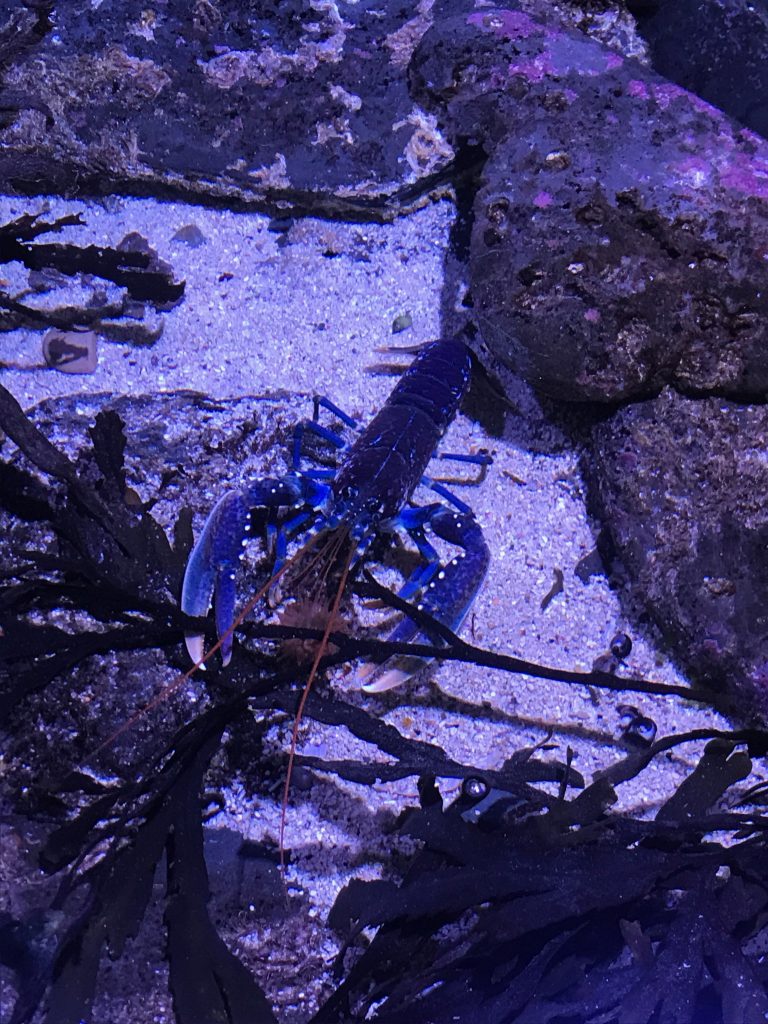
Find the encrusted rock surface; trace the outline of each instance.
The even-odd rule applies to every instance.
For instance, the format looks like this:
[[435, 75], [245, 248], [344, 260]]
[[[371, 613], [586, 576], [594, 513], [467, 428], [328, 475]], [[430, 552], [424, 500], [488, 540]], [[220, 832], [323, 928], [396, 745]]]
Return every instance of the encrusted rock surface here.
[[410, 66], [413, 96], [434, 113], [453, 145], [478, 141], [489, 155], [474, 206], [470, 280], [475, 315], [487, 344], [501, 360], [539, 389], [558, 399], [608, 402], [653, 394], [668, 382], [687, 392], [717, 391], [738, 397], [762, 396], [768, 388], [768, 360], [763, 327], [768, 311], [768, 144], [699, 99], [611, 49], [555, 23], [536, 20], [522, 10], [483, 11], [437, 24], [422, 38]]
[[511, 10], [483, 10], [435, 22], [415, 51], [410, 70], [412, 95], [431, 111], [455, 148], [479, 144], [488, 155], [474, 204], [469, 273], [473, 312], [485, 342], [497, 358], [534, 388], [559, 400], [605, 404], [586, 456], [594, 509], [607, 529], [641, 600], [669, 638], [677, 657], [696, 677], [709, 681], [742, 717], [768, 716], [768, 619], [765, 615], [768, 519], [762, 508], [768, 474], [763, 448], [768, 416], [762, 403], [768, 390], [768, 351], [765, 334], [768, 297], [768, 142], [733, 123], [725, 114], [634, 60], [523, 5]]
[[641, 35], [646, 40], [653, 67], [661, 74], [723, 110], [741, 123], [764, 136], [768, 136], [768, 5], [762, 0], [676, 0], [672, 3], [661, 0], [629, 0]]
[[768, 455], [764, 443], [768, 432], [768, 407], [741, 405], [718, 398], [690, 400], [667, 388], [658, 398], [627, 406], [594, 428], [592, 457], [587, 460], [596, 509], [609, 525], [615, 547], [656, 621], [674, 645], [682, 662], [721, 692], [731, 689], [739, 716], [755, 714], [768, 721], [768, 506]]
[[400, 6], [338, 2], [246, 4], [233, 0], [176, 0], [145, 6], [122, 0], [103, 5], [86, 2], [60, 5], [47, 17], [44, 5], [18, 2], [0, 14], [0, 179], [17, 191], [109, 192], [118, 189], [249, 202], [283, 199], [298, 204], [309, 194], [340, 198], [381, 196], [447, 162], [452, 152], [408, 95], [404, 71], [415, 43], [428, 24], [429, 0]]

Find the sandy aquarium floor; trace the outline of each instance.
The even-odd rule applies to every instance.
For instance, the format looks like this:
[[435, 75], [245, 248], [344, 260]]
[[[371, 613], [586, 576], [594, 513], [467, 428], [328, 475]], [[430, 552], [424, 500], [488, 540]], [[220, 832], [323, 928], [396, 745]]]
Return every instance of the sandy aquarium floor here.
[[[365, 372], [382, 358], [377, 345], [418, 343], [438, 337], [443, 258], [453, 213], [451, 204], [439, 203], [388, 226], [332, 224], [310, 220], [296, 222], [282, 243], [265, 216], [199, 209], [181, 204], [117, 198], [84, 204], [57, 200], [0, 198], [2, 222], [33, 210], [52, 216], [81, 211], [87, 226], [66, 228], [60, 237], [79, 243], [117, 244], [128, 232], [139, 231], [187, 284], [184, 302], [165, 316], [164, 335], [150, 348], [102, 342], [95, 374], [77, 377], [45, 369], [2, 371], [0, 378], [25, 407], [55, 395], [112, 391], [135, 394], [191, 388], [220, 398], [285, 390], [323, 394], [365, 421], [385, 400], [394, 378]], [[623, 672], [664, 682], [681, 680], [653, 637], [642, 635], [624, 619], [618, 594], [602, 576], [582, 584], [573, 567], [595, 547], [575, 451], [559, 448], [557, 454], [531, 454], [518, 414], [501, 437], [488, 437], [479, 425], [459, 415], [445, 440], [446, 451], [491, 450], [494, 462], [481, 486], [453, 488], [473, 506], [493, 551], [490, 572], [464, 632], [480, 645], [539, 662], [587, 672], [618, 630], [631, 632], [634, 646]], [[355, 694], [351, 671], [340, 671], [334, 682], [410, 735], [440, 743], [454, 758], [481, 767], [498, 767], [515, 749], [537, 743], [553, 730], [551, 756], [563, 761], [568, 745], [575, 750], [574, 767], [586, 777], [624, 755], [617, 738], [617, 703], [631, 702], [656, 721], [661, 736], [706, 725], [727, 728], [729, 723], [711, 711], [676, 699], [589, 693], [586, 689], [455, 664], [434, 667], [403, 689], [375, 698]], [[288, 880], [310, 895], [313, 953], [321, 961], [332, 958], [337, 942], [322, 924], [338, 890], [352, 875], [379, 875], [392, 839], [382, 836], [382, 824], [416, 799], [416, 779], [368, 788], [325, 779], [295, 798], [287, 820], [286, 844], [295, 852]], [[669, 795], [701, 750], [687, 745], [662, 758], [619, 791], [623, 807], [650, 813]], [[256, 840], [276, 836], [279, 800], [255, 800], [236, 782], [210, 828], [231, 827]], [[248, 898], [239, 911], [238, 953], [258, 960], [261, 942], [281, 945], [280, 935], [249, 919]], [[40, 334], [20, 331], [0, 336], [0, 362], [40, 363]], [[313, 726], [303, 734], [304, 751], [334, 757], [367, 754], [331, 730]], [[272, 991], [288, 1020], [305, 1020], [319, 992], [311, 970], [288, 1004]], [[173, 238], [178, 229], [195, 224], [206, 240], [195, 248]], [[25, 285], [19, 267], [0, 267], [8, 291]], [[556, 568], [563, 572], [563, 591], [541, 610]], [[149, 1011], [134, 1007], [135, 1024], [167, 1018], [156, 1005]], [[410, 313], [412, 327], [393, 337], [393, 319]], [[476, 712], [456, 711], [446, 694], [475, 704]], [[457, 785], [443, 779], [442, 794], [450, 799]], [[275, 729], [274, 742], [285, 743], [287, 731]], [[300, 977], [296, 950], [287, 950]]]

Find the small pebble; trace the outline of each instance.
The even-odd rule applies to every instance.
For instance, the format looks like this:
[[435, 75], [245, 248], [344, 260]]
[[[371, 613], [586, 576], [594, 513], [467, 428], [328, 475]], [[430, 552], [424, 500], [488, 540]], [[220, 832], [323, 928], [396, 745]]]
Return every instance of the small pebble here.
[[296, 219], [292, 217], [279, 217], [271, 219], [268, 225], [268, 230], [273, 233], [282, 234], [288, 231], [293, 225]]
[[202, 246], [207, 240], [204, 234], [196, 224], [190, 223], [179, 228], [172, 237], [172, 241], [182, 242], [192, 248], [196, 248]]
[[612, 653], [606, 652], [595, 659], [592, 665], [592, 671], [614, 675], [619, 667], [619, 661]]
[[314, 776], [311, 770], [303, 766], [297, 765], [293, 768], [291, 783], [293, 787], [298, 791], [307, 791], [312, 788], [314, 781]]

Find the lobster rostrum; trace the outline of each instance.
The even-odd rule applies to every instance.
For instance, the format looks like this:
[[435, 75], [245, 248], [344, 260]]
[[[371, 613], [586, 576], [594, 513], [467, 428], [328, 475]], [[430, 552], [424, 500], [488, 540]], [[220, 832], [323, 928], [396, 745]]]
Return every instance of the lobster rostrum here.
[[[301, 532], [307, 536], [314, 583], [345, 576], [358, 565], [377, 536], [402, 530], [413, 540], [423, 559], [399, 592], [399, 597], [418, 600], [418, 607], [455, 631], [461, 625], [485, 577], [490, 557], [482, 532], [470, 508], [424, 473], [441, 438], [455, 416], [470, 379], [471, 364], [468, 348], [459, 340], [440, 340], [423, 346], [376, 416], [349, 447], [337, 433], [316, 422], [321, 404], [349, 426], [358, 429], [356, 422], [326, 399], [315, 399], [315, 419], [298, 424], [294, 433], [292, 471], [280, 477], [256, 479], [242, 489], [228, 491], [215, 505], [189, 558], [184, 578], [181, 608], [193, 617], [207, 614], [212, 599], [223, 664], [230, 661], [236, 598], [236, 568], [258, 516], [275, 554], [274, 579], [286, 567], [287, 541]], [[365, 666], [357, 672], [364, 691], [384, 691], [408, 679], [427, 663], [421, 658], [394, 656], [380, 667]], [[343, 453], [338, 468], [302, 469], [302, 441], [307, 430], [326, 440]], [[405, 616], [388, 639], [405, 643], [424, 639], [422, 628]], [[410, 500], [419, 483], [430, 488], [445, 500], [417, 507]], [[443, 564], [426, 531], [461, 549], [451, 560]], [[188, 651], [196, 663], [204, 662], [202, 634], [186, 635]], [[487, 465], [488, 455], [442, 456]], [[304, 569], [302, 583], [311, 572]]]

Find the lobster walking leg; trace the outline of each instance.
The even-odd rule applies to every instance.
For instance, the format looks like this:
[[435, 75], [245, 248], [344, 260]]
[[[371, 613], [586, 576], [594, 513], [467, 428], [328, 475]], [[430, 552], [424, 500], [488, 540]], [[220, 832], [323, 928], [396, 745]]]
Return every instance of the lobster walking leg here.
[[314, 408], [312, 420], [304, 420], [297, 424], [294, 430], [292, 460], [293, 470], [299, 472], [316, 479], [325, 479], [334, 477], [337, 470], [329, 468], [302, 470], [302, 453], [304, 436], [308, 432], [312, 433], [334, 446], [338, 450], [346, 449], [348, 445], [337, 432], [319, 423], [319, 414], [320, 408], [325, 408], [349, 428], [359, 430], [358, 422], [325, 396], [315, 395], [313, 401]]

